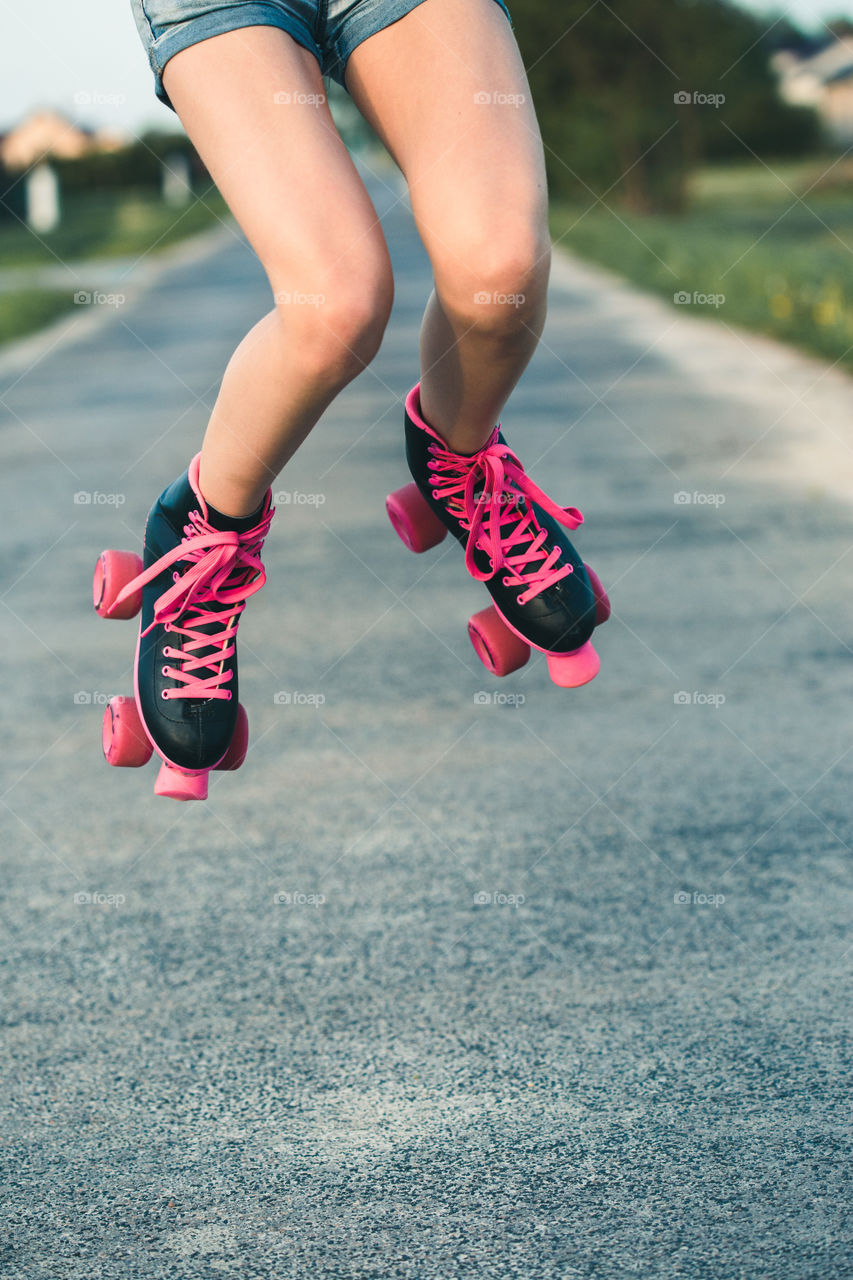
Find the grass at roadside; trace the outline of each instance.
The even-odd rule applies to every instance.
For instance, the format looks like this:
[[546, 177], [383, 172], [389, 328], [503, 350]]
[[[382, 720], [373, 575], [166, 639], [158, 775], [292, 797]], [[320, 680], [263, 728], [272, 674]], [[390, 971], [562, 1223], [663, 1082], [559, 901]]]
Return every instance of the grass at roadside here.
[[[155, 195], [110, 193], [70, 196], [64, 202], [62, 223], [55, 232], [38, 237], [18, 221], [0, 222], [0, 269], [54, 266], [62, 262], [119, 257], [146, 256], [201, 231], [229, 215], [224, 201], [214, 188], [199, 201], [193, 201], [183, 210], [171, 208]], [[28, 335], [74, 306], [74, 291], [42, 288], [36, 276], [31, 288], [0, 292], [0, 344]]]
[[26, 335], [44, 326], [66, 311], [70, 311], [73, 306], [73, 293], [69, 290], [62, 291], [50, 290], [30, 290], [24, 291], [0, 292], [0, 344]]
[[679, 306], [778, 337], [853, 370], [853, 166], [818, 160], [769, 168], [758, 163], [703, 170], [694, 180], [690, 210], [684, 215], [637, 216], [607, 209], [604, 205], [552, 206], [552, 230], [555, 240], [582, 256], [600, 263]]
[[128, 256], [162, 248], [211, 225], [216, 219], [228, 216], [227, 206], [214, 187], [199, 200], [193, 200], [183, 210], [169, 207], [154, 193], [106, 193], [69, 195], [64, 202], [62, 223], [54, 232], [37, 236], [16, 219], [0, 223], [0, 267], [46, 265], [62, 261]]

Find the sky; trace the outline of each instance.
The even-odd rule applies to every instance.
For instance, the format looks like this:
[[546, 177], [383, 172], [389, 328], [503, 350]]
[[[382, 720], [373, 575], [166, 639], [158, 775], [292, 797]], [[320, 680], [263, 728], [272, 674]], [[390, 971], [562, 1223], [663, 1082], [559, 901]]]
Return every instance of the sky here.
[[[0, 0], [0, 132], [5, 131], [38, 105], [58, 108], [82, 124], [136, 133], [148, 126], [177, 127], [176, 116], [154, 97], [152, 76], [134, 23], [129, 0], [40, 0], [31, 8], [20, 0]], [[822, 19], [853, 15], [853, 0], [790, 0], [785, 7], [793, 20], [808, 32], [819, 28]], [[762, 13], [778, 12], [785, 0], [741, 0], [743, 6]]]

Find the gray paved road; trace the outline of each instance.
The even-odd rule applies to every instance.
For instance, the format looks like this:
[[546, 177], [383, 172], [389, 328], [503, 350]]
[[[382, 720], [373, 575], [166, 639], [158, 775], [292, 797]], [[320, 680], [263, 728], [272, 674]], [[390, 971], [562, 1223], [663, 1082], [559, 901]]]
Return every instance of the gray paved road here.
[[5, 1272], [12, 1277], [409, 1277], [420, 1280], [599, 1277], [841, 1277], [848, 1263], [847, 1042], [853, 596], [852, 511], [832, 495], [850, 452], [836, 425], [850, 384], [806, 361], [633, 294], [598, 273], [565, 262], [556, 270], [547, 337], [504, 419], [508, 436], [552, 494], [585, 510], [582, 547], [612, 590], [615, 618], [599, 635], [603, 673], [582, 691], [556, 691], [541, 659], [499, 685], [478, 666], [464, 628], [485, 597], [450, 550], [413, 559], [385, 523], [383, 495], [404, 479], [399, 401], [414, 376], [417, 325], [429, 275], [404, 207], [380, 196], [399, 280], [394, 320], [376, 365], [339, 399], [287, 473], [267, 555], [270, 584], [250, 608], [240, 640], [254, 746], [242, 774], [216, 777], [205, 807], [153, 800], [153, 771], [108, 771], [98, 749], [102, 697], [128, 689], [133, 625], [98, 622], [88, 604], [92, 561], [103, 545], [135, 545], [149, 503], [196, 447], [226, 356], [269, 298], [249, 249], [226, 232], [217, 251], [160, 276], [122, 310], [25, 363], [0, 360], [0, 451], [3, 714], [2, 806]]

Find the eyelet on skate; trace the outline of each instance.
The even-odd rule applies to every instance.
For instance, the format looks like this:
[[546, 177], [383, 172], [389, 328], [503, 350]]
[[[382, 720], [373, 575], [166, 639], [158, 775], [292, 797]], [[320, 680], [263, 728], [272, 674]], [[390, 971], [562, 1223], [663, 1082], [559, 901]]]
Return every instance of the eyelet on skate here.
[[161, 675], [168, 678], [169, 674], [169, 670], [167, 666], [164, 665], [161, 669]]
[[165, 689], [161, 691], [161, 700], [169, 700], [169, 691]]

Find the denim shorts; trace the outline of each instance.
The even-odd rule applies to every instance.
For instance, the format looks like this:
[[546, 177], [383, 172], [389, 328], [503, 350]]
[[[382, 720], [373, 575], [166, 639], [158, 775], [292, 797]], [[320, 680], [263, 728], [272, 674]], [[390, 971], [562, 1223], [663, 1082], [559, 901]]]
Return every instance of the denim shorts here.
[[[229, 31], [254, 25], [267, 25], [281, 28], [316, 57], [322, 73], [344, 86], [344, 69], [349, 56], [360, 43], [401, 18], [424, 0], [131, 0], [132, 11], [155, 78], [155, 94], [167, 107], [174, 108], [163, 86], [162, 73], [167, 62], [174, 54], [200, 41]], [[496, 0], [509, 19], [511, 15], [502, 0]]]

